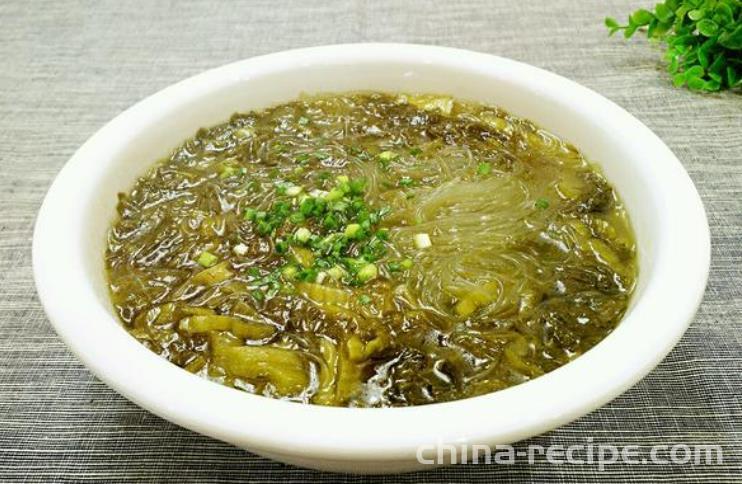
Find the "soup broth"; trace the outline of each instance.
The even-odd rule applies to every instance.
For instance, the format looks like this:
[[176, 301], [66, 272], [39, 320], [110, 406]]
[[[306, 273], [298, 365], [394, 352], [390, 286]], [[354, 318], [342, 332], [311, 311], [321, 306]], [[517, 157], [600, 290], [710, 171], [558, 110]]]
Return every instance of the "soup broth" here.
[[353, 93], [307, 97], [259, 111], [233, 115], [229, 122], [199, 131], [137, 181], [120, 199], [105, 255], [112, 302], [125, 328], [144, 345], [176, 365], [205, 378], [252, 393], [314, 404], [363, 407], [415, 405], [459, 399], [492, 392], [536, 378], [571, 361], [605, 338], [621, 320], [632, 293], [637, 272], [634, 237], [620, 199], [601, 173], [577, 149], [528, 121], [496, 108], [442, 96]]

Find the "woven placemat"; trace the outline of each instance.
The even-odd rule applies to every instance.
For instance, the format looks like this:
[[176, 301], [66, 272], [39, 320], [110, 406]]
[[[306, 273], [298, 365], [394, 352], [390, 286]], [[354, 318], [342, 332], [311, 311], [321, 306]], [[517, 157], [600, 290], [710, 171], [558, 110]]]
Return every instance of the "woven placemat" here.
[[[326, 482], [376, 480], [383, 482], [547, 481], [570, 482], [742, 482], [742, 256], [742, 96], [731, 93], [703, 95], [672, 88], [659, 63], [660, 49], [640, 40], [608, 39], [602, 21], [606, 14], [621, 16], [651, 1], [600, 1], [557, 0], [363, 1], [316, 2], [273, 0], [242, 2], [198, 1], [38, 1], [3, 0], [0, 4], [0, 213], [0, 481], [108, 480], [113, 481], [273, 481]], [[79, 145], [108, 120], [138, 100], [180, 79], [231, 61], [294, 47], [357, 41], [388, 41], [438, 44], [498, 54], [543, 67], [576, 80], [617, 102], [653, 129], [676, 153], [697, 185], [707, 209], [713, 240], [712, 270], [704, 301], [688, 332], [668, 358], [643, 381], [610, 404], [562, 428], [524, 443], [542, 445], [637, 445], [645, 454], [652, 445], [720, 444], [724, 452], [722, 464], [609, 464], [601, 471], [597, 465], [553, 464], [541, 459], [532, 464], [462, 466], [399, 476], [364, 478], [323, 474], [278, 464], [170, 424], [133, 405], [96, 380], [60, 342], [44, 316], [32, 283], [30, 248], [33, 221], [44, 194], [56, 173]]]

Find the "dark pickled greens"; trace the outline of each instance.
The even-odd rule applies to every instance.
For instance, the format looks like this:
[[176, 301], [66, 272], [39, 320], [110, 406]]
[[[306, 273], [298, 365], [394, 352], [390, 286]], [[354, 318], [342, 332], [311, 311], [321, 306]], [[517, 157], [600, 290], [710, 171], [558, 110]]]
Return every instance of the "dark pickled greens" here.
[[118, 215], [110, 231], [105, 259], [113, 304], [124, 326], [141, 343], [171, 362], [205, 378], [252, 393], [314, 404], [363, 407], [415, 405], [459, 399], [488, 393], [536, 378], [582, 355], [614, 329], [627, 309], [637, 273], [634, 237], [620, 199], [604, 177], [575, 148], [547, 132], [500, 109], [441, 96], [355, 93], [308, 97], [260, 111], [234, 115], [228, 122], [200, 131], [142, 177], [128, 194], [119, 194]]

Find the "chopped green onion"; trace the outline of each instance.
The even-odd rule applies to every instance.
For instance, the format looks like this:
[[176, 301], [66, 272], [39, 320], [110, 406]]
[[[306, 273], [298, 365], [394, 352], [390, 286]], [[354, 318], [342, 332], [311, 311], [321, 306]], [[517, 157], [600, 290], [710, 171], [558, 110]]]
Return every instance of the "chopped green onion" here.
[[299, 208], [301, 214], [306, 217], [310, 215], [314, 209], [316, 204], [315, 199], [311, 197], [308, 197], [303, 199], [300, 203]]
[[222, 168], [222, 169], [219, 176], [220, 179], [225, 179], [233, 176], [238, 173], [238, 169], [231, 165], [227, 165]]
[[404, 259], [404, 260], [400, 262], [400, 266], [404, 269], [409, 269], [413, 267], [413, 261], [410, 259]]
[[341, 190], [343, 194], [344, 195], [350, 192], [351, 191], [350, 186], [348, 182], [343, 182], [345, 183], [339, 183], [337, 186], [337, 188]]
[[345, 275], [345, 271], [339, 266], [333, 266], [333, 267], [327, 270], [327, 274], [334, 280], [338, 280], [342, 279]]
[[285, 191], [286, 195], [291, 196], [295, 196], [299, 195], [302, 191], [304, 189], [300, 186], [294, 185], [287, 187]]
[[413, 185], [415, 181], [411, 178], [407, 176], [403, 176], [398, 182], [399, 186], [405, 187], [409, 187]]
[[203, 251], [196, 260], [198, 264], [204, 267], [210, 267], [214, 265], [219, 260], [217, 256], [207, 251]]
[[363, 193], [365, 189], [365, 185], [366, 181], [362, 178], [354, 179], [349, 182], [350, 193], [354, 195], [359, 195]]
[[356, 272], [369, 263], [364, 259], [365, 258], [360, 257], [358, 258], [348, 258], [344, 260], [345, 264], [352, 270], [350, 271]]
[[325, 198], [328, 194], [329, 193], [323, 190], [315, 189], [310, 192], [311, 196], [315, 198], [321, 199]]
[[414, 240], [415, 246], [419, 249], [424, 249], [430, 247], [432, 244], [430, 237], [427, 233], [419, 233], [414, 235]]
[[300, 212], [293, 212], [289, 217], [289, 219], [292, 223], [297, 224], [302, 222], [306, 219], [305, 215]]
[[344, 193], [342, 189], [336, 187], [331, 190], [324, 198], [328, 201], [333, 201], [340, 200], [344, 195]]
[[299, 227], [296, 231], [294, 235], [294, 238], [298, 241], [303, 243], [308, 241], [312, 234], [311, 234], [310, 230], [304, 227]]
[[292, 265], [288, 265], [283, 268], [281, 272], [284, 278], [288, 280], [291, 280], [295, 278], [298, 273], [298, 269], [294, 266]]
[[379, 159], [385, 162], [388, 162], [393, 160], [397, 158], [399, 155], [391, 151], [384, 151], [380, 153], [379, 152], [378, 157]]
[[257, 225], [257, 230], [258, 234], [262, 235], [266, 235], [271, 232], [273, 228], [270, 223], [264, 220], [260, 220]]
[[247, 272], [250, 277], [255, 278], [260, 277], [261, 274], [259, 269], [256, 267], [249, 267], [246, 272]]
[[339, 212], [343, 212], [347, 209], [348, 205], [347, 203], [341, 200], [334, 203], [333, 203], [331, 207], [333, 211]]
[[284, 240], [279, 239], [274, 243], [275, 251], [279, 254], [287, 253], [289, 246], [288, 242]]
[[477, 169], [477, 173], [480, 175], [486, 175], [490, 174], [492, 170], [492, 166], [488, 163], [479, 163]]
[[340, 224], [339, 223], [337, 219], [333, 214], [329, 213], [324, 217], [323, 223], [324, 227], [330, 230], [333, 230], [338, 228]]
[[378, 271], [377, 267], [373, 264], [369, 263], [360, 268], [357, 274], [358, 280], [363, 283], [367, 282], [377, 277]]
[[256, 218], [257, 212], [258, 211], [252, 208], [246, 208], [244, 212], [244, 219], [250, 221], [254, 221]]
[[305, 268], [298, 272], [297, 279], [304, 281], [315, 281], [316, 277], [318, 271], [313, 268]]
[[356, 223], [352, 223], [347, 226], [344, 231], [344, 235], [349, 238], [354, 238], [360, 233], [362, 229], [360, 225]]
[[543, 198], [538, 198], [535, 203], [535, 207], [539, 209], [547, 209], [549, 206], [549, 202], [547, 199]]
[[281, 201], [275, 203], [273, 207], [273, 211], [276, 216], [280, 217], [284, 217], [288, 215], [291, 209], [291, 204], [285, 201]]
[[340, 184], [349, 183], [350, 180], [348, 176], [346, 175], [340, 175], [336, 177], [336, 181]]
[[363, 305], [367, 305], [371, 303], [372, 302], [372, 298], [369, 296], [365, 294], [358, 296], [358, 302]]

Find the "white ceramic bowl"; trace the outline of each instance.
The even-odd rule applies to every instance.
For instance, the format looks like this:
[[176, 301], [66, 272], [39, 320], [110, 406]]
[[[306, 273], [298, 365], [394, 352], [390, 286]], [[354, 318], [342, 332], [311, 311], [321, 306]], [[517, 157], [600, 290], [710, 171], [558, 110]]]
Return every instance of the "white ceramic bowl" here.
[[[302, 49], [254, 58], [211, 70], [164, 89], [122, 113], [92, 136], [70, 159], [51, 186], [38, 216], [33, 243], [34, 273], [39, 296], [56, 331], [83, 363], [104, 382], [133, 402], [174, 423], [280, 461], [318, 469], [370, 473], [417, 469], [416, 448], [433, 444], [506, 444], [553, 429], [598, 408], [638, 382], [670, 351], [692, 320], [705, 288], [710, 258], [709, 231], [702, 203], [688, 175], [671, 151], [642, 123], [605, 98], [565, 78], [519, 62], [480, 53], [438, 47], [389, 44], [355, 44]], [[496, 105], [533, 121], [576, 145], [602, 168], [624, 200], [637, 236], [641, 272], [632, 305], [618, 328], [594, 348], [571, 363], [533, 381], [495, 393], [454, 402], [407, 408], [368, 409], [332, 408], [285, 402], [252, 395], [203, 380], [156, 356], [130, 336], [116, 320], [106, 290], [103, 256], [108, 226], [114, 216], [117, 192], [127, 191], [145, 170], [201, 127], [226, 121], [233, 112], [251, 110], [294, 99], [302, 92], [338, 92], [351, 90], [369, 90], [442, 93]]]

